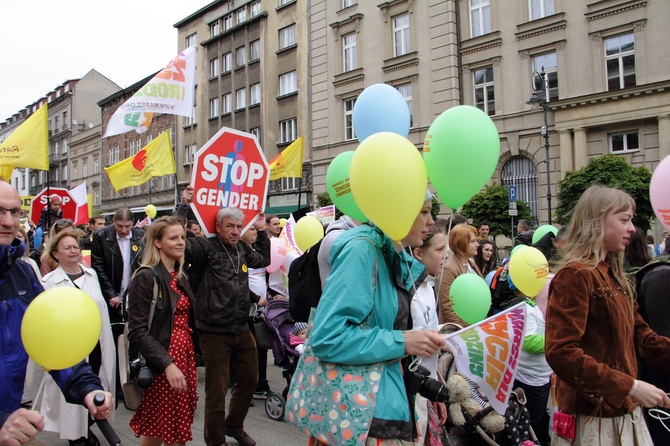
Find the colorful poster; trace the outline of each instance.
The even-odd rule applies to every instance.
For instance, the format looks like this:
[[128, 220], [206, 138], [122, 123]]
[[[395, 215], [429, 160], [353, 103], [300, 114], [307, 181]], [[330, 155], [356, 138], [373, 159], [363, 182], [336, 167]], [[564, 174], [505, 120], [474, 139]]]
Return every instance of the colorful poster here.
[[169, 64], [141, 88], [129, 99], [119, 107], [109, 120], [104, 137], [125, 133], [134, 130], [138, 133], [142, 133], [147, 130], [153, 118], [154, 113], [171, 114], [192, 117], [194, 105], [194, 95], [196, 80], [196, 45], [187, 48], [173, 59]]
[[307, 213], [307, 215], [316, 217], [321, 223], [330, 223], [335, 221], [336, 213], [335, 205], [331, 205], [329, 206], [325, 206], [320, 208], [315, 211]]
[[491, 405], [498, 413], [503, 414], [507, 408], [509, 397], [513, 389], [513, 384], [516, 376], [518, 356], [523, 343], [526, 314], [526, 304], [522, 302], [506, 310], [467, 328], [445, 336], [447, 347], [454, 355], [458, 372], [475, 382], [487, 397]]

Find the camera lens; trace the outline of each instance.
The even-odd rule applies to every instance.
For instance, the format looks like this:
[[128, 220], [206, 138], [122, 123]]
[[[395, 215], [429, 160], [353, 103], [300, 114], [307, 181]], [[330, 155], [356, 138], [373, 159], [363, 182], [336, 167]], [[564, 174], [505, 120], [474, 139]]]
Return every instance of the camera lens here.
[[440, 382], [436, 380], [431, 378], [427, 378], [423, 382], [419, 391], [419, 394], [431, 401], [436, 402], [441, 402], [443, 403], [447, 401], [449, 396], [446, 387]]
[[153, 381], [153, 372], [150, 368], [145, 366], [140, 369], [137, 376], [137, 383], [140, 388], [147, 389], [152, 385]]

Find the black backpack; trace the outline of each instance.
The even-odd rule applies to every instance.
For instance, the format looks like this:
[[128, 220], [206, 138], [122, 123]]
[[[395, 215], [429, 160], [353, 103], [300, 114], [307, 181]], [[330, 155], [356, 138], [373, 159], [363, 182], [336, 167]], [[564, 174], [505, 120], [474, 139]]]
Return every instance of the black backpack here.
[[311, 308], [317, 306], [322, 293], [318, 257], [321, 241], [319, 241], [291, 263], [288, 274], [289, 300], [289, 304], [290, 312], [296, 322], [307, 322], [310, 314]]

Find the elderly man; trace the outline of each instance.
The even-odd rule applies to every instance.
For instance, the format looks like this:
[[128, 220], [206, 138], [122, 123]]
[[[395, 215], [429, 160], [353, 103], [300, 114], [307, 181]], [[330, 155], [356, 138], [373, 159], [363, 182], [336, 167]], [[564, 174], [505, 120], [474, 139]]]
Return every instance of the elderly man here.
[[[0, 299], [3, 303], [0, 307], [0, 317], [3, 334], [0, 338], [0, 350], [3, 356], [0, 362], [0, 439], [0, 445], [18, 446], [27, 442], [45, 427], [40, 412], [20, 408], [28, 357], [21, 340], [21, 323], [26, 310], [31, 301], [44, 290], [31, 266], [24, 262], [17, 261], [23, 254], [25, 246], [16, 236], [18, 231], [21, 200], [16, 190], [6, 182], [0, 180]], [[70, 403], [85, 405], [96, 419], [108, 418], [113, 402], [111, 394], [103, 391], [99, 378], [91, 370], [89, 365], [83, 361], [69, 369], [50, 372]], [[104, 393], [105, 403], [97, 408], [92, 401], [97, 393]]]
[[[248, 244], [239, 242], [244, 223], [244, 214], [238, 208], [222, 208], [216, 215], [216, 236], [210, 238], [188, 237], [185, 262], [200, 274], [201, 280], [192, 282], [196, 296], [196, 326], [200, 332], [200, 345], [205, 364], [205, 416], [204, 439], [208, 446], [227, 445], [225, 436], [233, 437], [241, 446], [253, 446], [257, 443], [244, 431], [243, 426], [258, 380], [258, 361], [256, 344], [248, 326], [248, 321], [251, 303], [247, 268], [262, 268], [270, 264], [270, 241], [266, 233], [264, 215], [260, 213], [254, 223], [258, 233], [254, 251]], [[175, 215], [185, 219], [194, 191], [193, 186], [187, 186]], [[237, 380], [233, 390], [227, 416], [225, 409], [225, 400], [229, 382], [231, 368]]]

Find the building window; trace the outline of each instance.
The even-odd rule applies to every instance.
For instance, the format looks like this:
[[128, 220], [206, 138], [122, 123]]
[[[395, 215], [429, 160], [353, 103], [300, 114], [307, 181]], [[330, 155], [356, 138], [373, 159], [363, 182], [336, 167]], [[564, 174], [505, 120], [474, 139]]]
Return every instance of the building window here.
[[494, 82], [493, 75], [493, 69], [490, 67], [474, 71], [474, 94], [475, 106], [491, 116], [495, 114]]
[[68, 141], [67, 139], [63, 139], [62, 144], [63, 142], [62, 149], [62, 154], [65, 155], [67, 154], [68, 148]]
[[210, 37], [213, 37], [219, 34], [220, 32], [220, 24], [219, 19], [211, 24], [210, 25]]
[[196, 115], [197, 117], [196, 110], [196, 105], [194, 104], [192, 111], [192, 116], [188, 117], [190, 116], [185, 117], [184, 123], [188, 126], [192, 125], [196, 123]]
[[245, 65], [246, 63], [246, 48], [247, 47], [243, 46], [236, 49], [236, 67], [241, 67]]
[[639, 142], [639, 133], [636, 131], [632, 132], [618, 133], [609, 135], [610, 151], [612, 153], [623, 153], [639, 151], [640, 147]]
[[356, 137], [355, 132], [353, 126], [353, 111], [356, 100], [355, 98], [344, 100], [344, 120], [345, 136], [345, 140], [354, 140]]
[[400, 56], [410, 52], [410, 29], [409, 14], [404, 14], [393, 18], [393, 32], [394, 52], [394, 56]]
[[215, 58], [210, 60], [209, 64], [210, 72], [210, 79], [213, 78], [217, 77], [219, 74], [219, 58]]
[[344, 72], [353, 70], [357, 68], [357, 57], [356, 36], [355, 32], [342, 36], [343, 54], [343, 60]]
[[222, 71], [223, 73], [227, 73], [231, 71], [232, 69], [232, 54], [233, 53], [229, 52], [222, 55]]
[[290, 3], [296, 0], [279, 0], [279, 6], [282, 6]]
[[246, 8], [243, 7], [236, 12], [236, 24], [240, 24], [246, 21]]
[[257, 83], [250, 86], [250, 100], [249, 105], [253, 105], [260, 104], [261, 100], [261, 84]]
[[261, 13], [261, 4], [260, 0], [255, 0], [250, 6], [250, 13], [251, 17], [255, 17]]
[[54, 119], [54, 130], [55, 132], [59, 132], [60, 130], [59, 118], [57, 115]]
[[237, 110], [246, 108], [246, 88], [243, 88], [236, 90], [236, 108]]
[[523, 200], [528, 204], [536, 222], [539, 221], [538, 190], [537, 177], [537, 170], [533, 161], [525, 156], [514, 156], [504, 165], [501, 171], [501, 185], [505, 186], [516, 185], [518, 200]]
[[298, 188], [298, 178], [292, 178], [282, 177], [281, 180], [281, 187], [282, 191], [290, 191], [297, 190]]
[[194, 33], [190, 35], [188, 35], [185, 39], [185, 45], [187, 48], [191, 46], [197, 45], [197, 35], [198, 34]]
[[232, 93], [227, 93], [222, 96], [223, 109], [222, 110], [223, 114], [227, 114], [232, 112]]
[[219, 97], [210, 99], [210, 118], [213, 118], [218, 117], [219, 113]]
[[114, 149], [114, 163], [118, 163], [120, 160], [120, 147], [118, 144]]
[[635, 64], [634, 37], [632, 33], [605, 40], [605, 47], [607, 74], [607, 83], [608, 91], [611, 91], [636, 86]]
[[249, 132], [256, 137], [256, 139], [260, 142], [261, 135], [260, 134], [260, 127], [253, 127], [255, 128], [251, 128]]
[[60, 142], [56, 141], [54, 144], [54, 155], [58, 155], [60, 152]]
[[292, 24], [279, 30], [279, 50], [295, 45], [296, 43], [296, 24]]
[[87, 161], [84, 161], [82, 164], [83, 177], [85, 178], [88, 177], [88, 166]]
[[94, 174], [99, 174], [100, 172], [100, 166], [99, 159], [95, 158], [94, 161]]
[[95, 206], [99, 206], [100, 204], [100, 193], [98, 189], [95, 189], [94, 192], [94, 204]]
[[287, 143], [291, 142], [297, 138], [297, 119], [295, 118], [285, 120], [280, 122], [280, 143]]
[[283, 74], [279, 76], [280, 86], [280, 90], [279, 94], [281, 96], [297, 92], [297, 72], [296, 70]]
[[142, 146], [141, 142], [141, 138], [138, 138], [136, 141], [136, 148], [137, 152], [139, 152]]
[[492, 32], [491, 31], [491, 23], [490, 0], [470, 0], [471, 36], [475, 37]]
[[133, 140], [132, 139], [129, 143], [129, 156], [132, 156], [136, 154], [135, 147], [135, 141]]
[[250, 56], [250, 61], [256, 61], [260, 59], [260, 40], [258, 39], [251, 42], [250, 43], [250, 52], [249, 50]]
[[535, 20], [554, 14], [554, 0], [530, 0], [530, 16], [531, 20]]
[[233, 19], [232, 15], [229, 15], [223, 18], [223, 28], [225, 32], [233, 27]]
[[410, 113], [410, 127], [414, 126], [413, 125], [412, 101], [412, 86], [410, 82], [405, 84], [401, 84], [397, 86], [398, 91], [400, 92], [405, 99]]
[[545, 97], [549, 101], [555, 101], [559, 99], [558, 83], [557, 60], [556, 53], [549, 53], [543, 55], [537, 56], [533, 58], [533, 65], [534, 71], [540, 72], [545, 71]]
[[66, 129], [69, 127], [68, 119], [67, 118], [68, 116], [67, 111], [64, 111], [62, 114], [63, 124], [63, 128]]
[[196, 144], [193, 144], [185, 146], [184, 151], [184, 166], [189, 166], [193, 164], [194, 160], [195, 153], [197, 150], [197, 146]]
[[343, 9], [354, 5], [357, 3], [356, 0], [343, 0], [342, 3], [342, 7]]

